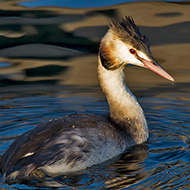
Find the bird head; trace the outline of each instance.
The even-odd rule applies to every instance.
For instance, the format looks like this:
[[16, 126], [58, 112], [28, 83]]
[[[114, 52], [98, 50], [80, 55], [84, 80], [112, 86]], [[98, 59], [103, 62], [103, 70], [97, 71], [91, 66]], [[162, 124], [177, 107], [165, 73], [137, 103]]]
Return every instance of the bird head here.
[[122, 68], [128, 64], [130, 64], [150, 69], [163, 77], [171, 81], [174, 81], [174, 79], [157, 63], [152, 54], [150, 48], [149, 40], [145, 35], [141, 34], [132, 17], [127, 17], [121, 21], [123, 22], [120, 23], [114, 19], [111, 20], [110, 28], [107, 33], [102, 40], [100, 45], [99, 54], [102, 64], [106, 69], [111, 70]]

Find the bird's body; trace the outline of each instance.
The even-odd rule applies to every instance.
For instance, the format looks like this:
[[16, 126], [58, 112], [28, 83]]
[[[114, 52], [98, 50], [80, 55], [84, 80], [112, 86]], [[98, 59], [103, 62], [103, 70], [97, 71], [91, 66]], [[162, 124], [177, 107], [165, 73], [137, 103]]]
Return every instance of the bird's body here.
[[122, 24], [112, 20], [111, 27], [101, 42], [98, 58], [98, 67], [97, 72], [101, 87], [106, 96], [110, 109], [110, 116], [89, 114], [78, 114], [68, 115], [61, 118], [42, 123], [36, 127], [17, 138], [12, 144], [2, 157], [0, 163], [0, 168], [5, 180], [10, 183], [20, 180], [29, 180], [36, 176], [37, 171], [50, 176], [56, 176], [82, 170], [105, 161], [121, 154], [127, 147], [145, 142], [148, 137], [148, 126], [142, 109], [136, 99], [127, 87], [124, 81], [123, 69], [126, 64], [130, 63], [153, 70], [168, 79], [173, 80], [161, 67], [157, 65], [151, 54], [147, 38], [140, 33], [132, 18], [126, 17]]
[[[25, 175], [28, 179], [34, 174], [35, 170], [40, 170], [51, 176], [56, 176], [60, 174], [65, 174], [81, 170], [91, 166], [95, 163], [100, 163], [108, 159], [120, 154], [124, 151], [126, 146], [135, 144], [129, 136], [129, 142], [125, 142], [122, 137], [123, 135], [121, 130], [115, 130], [115, 124], [109, 120], [109, 117], [99, 115], [87, 114], [74, 114], [39, 124], [38, 126], [22, 135], [11, 145], [11, 150], [4, 155], [3, 169], [7, 171], [7, 176], [12, 173], [11, 177], [16, 174], [21, 180]], [[19, 169], [19, 172], [13, 173]]]

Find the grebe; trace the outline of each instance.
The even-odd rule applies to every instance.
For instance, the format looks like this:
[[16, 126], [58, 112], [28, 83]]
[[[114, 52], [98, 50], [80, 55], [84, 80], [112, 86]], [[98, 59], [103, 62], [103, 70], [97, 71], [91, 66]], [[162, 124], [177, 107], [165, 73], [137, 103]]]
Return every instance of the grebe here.
[[67, 115], [61, 118], [41, 123], [31, 130], [18, 137], [11, 145], [2, 157], [0, 161], [0, 168], [3, 175], [3, 179], [8, 183], [13, 183], [24, 180], [30, 180], [36, 177], [45, 175], [52, 176], [57, 176], [79, 171], [100, 163], [119, 155], [124, 152], [127, 147], [145, 142], [149, 136], [147, 123], [142, 109], [134, 96], [127, 87], [124, 81], [123, 69], [128, 63], [149, 69], [159, 74], [169, 80], [174, 81], [172, 77], [157, 64], [151, 53], [147, 37], [141, 34], [132, 17], [126, 17], [121, 24], [114, 19], [111, 21], [110, 28], [100, 43], [98, 58], [98, 66], [97, 71], [100, 84], [102, 89], [106, 96], [110, 109], [110, 116], [87, 114], [75, 114]]

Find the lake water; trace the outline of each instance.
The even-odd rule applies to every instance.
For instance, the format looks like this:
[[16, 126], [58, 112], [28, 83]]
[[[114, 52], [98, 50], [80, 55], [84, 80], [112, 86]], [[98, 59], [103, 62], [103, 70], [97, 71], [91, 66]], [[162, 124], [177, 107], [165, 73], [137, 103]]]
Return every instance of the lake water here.
[[190, 189], [190, 115], [190, 37], [190, 2], [131, 2], [123, 1], [119, 4], [114, 1], [107, 1], [103, 4], [97, 0], [97, 4], [89, 4], [90, 0], [82, 4], [77, 2], [63, 1], [62, 3], [39, 0], [40, 1], [1, 1], [0, 20], [0, 155], [5, 152], [16, 137], [32, 128], [40, 122], [53, 118], [57, 118], [69, 113], [93, 113], [104, 114], [109, 112], [108, 106], [105, 97], [100, 88], [96, 77], [97, 55], [100, 40], [108, 28], [109, 18], [120, 19], [126, 15], [133, 16], [142, 33], [146, 34], [150, 38], [152, 51], [155, 58], [175, 79], [174, 83], [167, 81], [149, 70], [130, 66], [126, 68], [126, 81], [128, 86], [137, 97], [145, 112], [151, 136], [145, 144], [135, 146], [119, 157], [100, 165], [88, 169], [81, 174], [74, 176], [63, 176], [53, 179], [49, 179], [45, 182], [32, 182], [28, 184], [16, 184], [10, 185], [0, 182], [0, 189], [36, 189], [36, 185], [40, 189], [57, 187], [59, 189], [167, 189]]

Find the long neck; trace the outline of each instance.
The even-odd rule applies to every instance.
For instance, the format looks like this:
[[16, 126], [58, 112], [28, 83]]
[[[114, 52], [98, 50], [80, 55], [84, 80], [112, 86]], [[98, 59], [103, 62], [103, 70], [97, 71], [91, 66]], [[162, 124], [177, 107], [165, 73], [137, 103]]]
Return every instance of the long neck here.
[[101, 62], [100, 57], [98, 57], [98, 76], [101, 87], [106, 96], [110, 109], [110, 116], [113, 121], [130, 135], [134, 140], [137, 144], [141, 143], [147, 140], [148, 136], [148, 129], [146, 119], [145, 119], [143, 111], [141, 107], [134, 96], [127, 87], [124, 81], [123, 68], [121, 68], [114, 70], [108, 70], [103, 66]]

